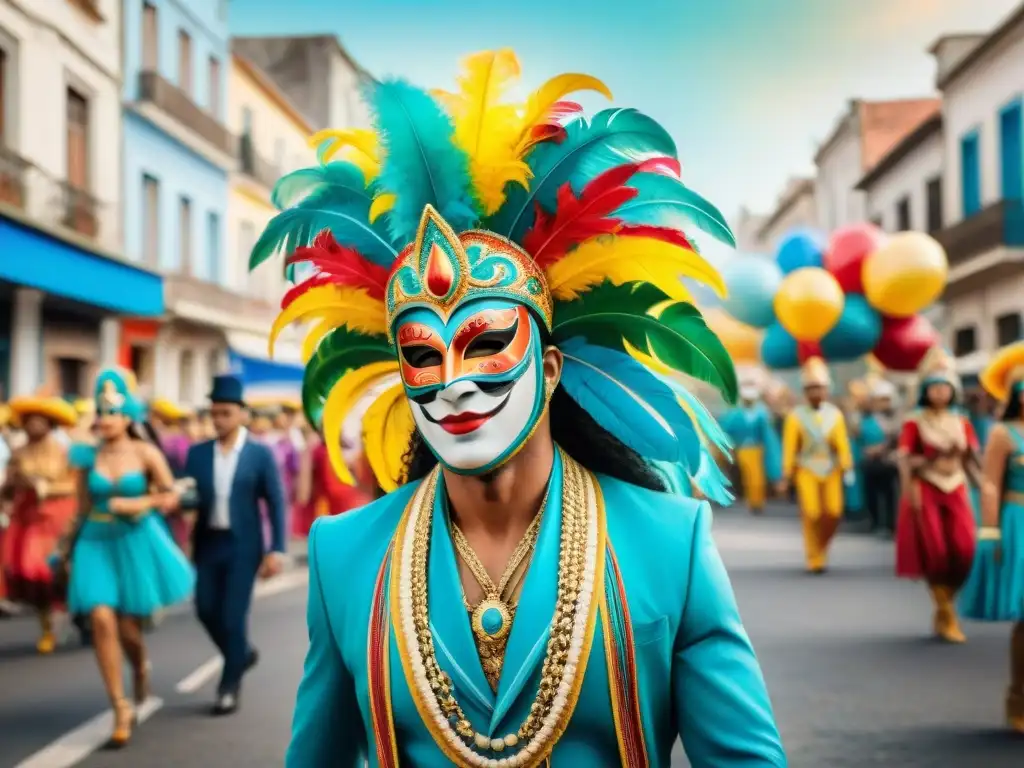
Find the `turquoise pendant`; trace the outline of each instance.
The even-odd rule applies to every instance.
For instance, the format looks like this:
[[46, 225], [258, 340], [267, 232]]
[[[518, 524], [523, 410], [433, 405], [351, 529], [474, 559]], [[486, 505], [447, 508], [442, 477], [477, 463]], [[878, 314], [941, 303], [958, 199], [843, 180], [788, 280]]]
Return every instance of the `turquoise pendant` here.
[[482, 601], [474, 610], [472, 616], [472, 629], [478, 640], [484, 643], [493, 643], [504, 639], [509, 633], [511, 626], [511, 614], [507, 606], [499, 600], [489, 598]]

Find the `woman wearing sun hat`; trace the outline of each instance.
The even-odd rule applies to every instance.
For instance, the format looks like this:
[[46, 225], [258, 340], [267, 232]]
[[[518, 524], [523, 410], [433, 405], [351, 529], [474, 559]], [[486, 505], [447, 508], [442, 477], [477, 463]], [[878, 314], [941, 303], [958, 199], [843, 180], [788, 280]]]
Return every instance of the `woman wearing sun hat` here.
[[2, 491], [3, 498], [11, 503], [10, 525], [4, 537], [2, 559], [8, 599], [31, 606], [39, 617], [41, 632], [36, 649], [43, 654], [53, 653], [56, 643], [53, 627], [53, 611], [62, 599], [48, 559], [74, 518], [76, 507], [74, 474], [69, 465], [67, 450], [54, 434], [56, 427], [72, 427], [78, 419], [73, 406], [59, 398], [38, 394], [15, 398], [10, 403], [11, 413], [27, 436], [27, 443], [13, 452]]
[[1012, 729], [1024, 733], [1024, 341], [1004, 348], [993, 357], [979, 379], [990, 395], [1004, 405], [1001, 420], [991, 429], [983, 457], [982, 520], [973, 570], [962, 594], [962, 611], [970, 618], [986, 621], [1014, 621], [1010, 649], [1010, 680], [1006, 701], [1007, 722]]

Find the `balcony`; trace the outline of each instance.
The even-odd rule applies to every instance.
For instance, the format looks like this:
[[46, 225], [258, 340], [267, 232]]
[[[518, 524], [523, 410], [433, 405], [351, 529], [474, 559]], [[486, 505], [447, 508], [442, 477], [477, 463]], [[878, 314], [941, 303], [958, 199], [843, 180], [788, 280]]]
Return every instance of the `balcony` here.
[[276, 308], [273, 304], [242, 294], [224, 286], [184, 274], [168, 273], [164, 279], [164, 290], [165, 302], [169, 312], [177, 318], [192, 324], [264, 333], [276, 314]]
[[187, 93], [165, 79], [158, 72], [149, 71], [140, 73], [139, 88], [139, 102], [143, 105], [151, 105], [197, 135], [215, 151], [231, 158], [235, 155], [235, 142], [226, 128], [213, 116], [195, 104]]
[[1024, 202], [1017, 200], [1002, 200], [983, 209], [971, 217], [938, 232], [935, 236], [946, 250], [950, 267], [947, 294], [954, 296], [972, 291], [998, 280], [1015, 278], [1024, 270]]
[[98, 200], [87, 192], [77, 188], [66, 182], [56, 184], [56, 196], [54, 207], [57, 213], [59, 223], [64, 227], [90, 239], [95, 239], [99, 233], [99, 218], [101, 206]]
[[239, 140], [239, 168], [242, 173], [268, 189], [272, 189], [281, 175], [278, 168], [260, 156], [256, 150], [251, 136], [243, 135]]
[[0, 202], [24, 210], [26, 203], [26, 178], [30, 163], [6, 147], [0, 146]]

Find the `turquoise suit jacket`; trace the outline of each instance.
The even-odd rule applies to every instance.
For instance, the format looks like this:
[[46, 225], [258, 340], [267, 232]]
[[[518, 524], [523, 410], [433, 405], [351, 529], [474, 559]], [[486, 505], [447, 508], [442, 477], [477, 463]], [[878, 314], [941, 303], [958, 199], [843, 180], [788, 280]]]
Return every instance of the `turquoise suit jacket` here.
[[[607, 511], [608, 533], [617, 554], [633, 622], [640, 700], [650, 765], [669, 766], [672, 746], [680, 735], [693, 768], [783, 768], [787, 764], [761, 671], [741, 620], [726, 572], [711, 537], [709, 504], [646, 490], [600, 475]], [[375, 578], [404, 509], [416, 488], [410, 484], [358, 511], [316, 521], [309, 535], [308, 651], [296, 705], [286, 768], [347, 768], [376, 763], [368, 700], [367, 637]], [[477, 730], [499, 734], [517, 730], [535, 697], [555, 602], [560, 529], [561, 471], [553, 472], [551, 494], [510, 636], [498, 693], [492, 692], [482, 671], [463, 602], [456, 561], [442, 504], [435, 502], [428, 580], [431, 624], [440, 665], [451, 675], [460, 704]], [[620, 767], [600, 621], [572, 722], [550, 756], [552, 766]], [[450, 767], [421, 721], [406, 683], [392, 630], [390, 673], [393, 714], [401, 765], [428, 768]]]

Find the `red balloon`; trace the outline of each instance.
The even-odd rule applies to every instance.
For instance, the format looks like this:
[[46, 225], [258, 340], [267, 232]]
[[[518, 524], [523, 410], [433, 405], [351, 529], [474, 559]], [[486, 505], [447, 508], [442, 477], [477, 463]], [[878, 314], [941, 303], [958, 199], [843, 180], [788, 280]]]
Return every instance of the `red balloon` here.
[[823, 259], [823, 265], [836, 279], [845, 293], [864, 293], [861, 274], [863, 263], [867, 256], [879, 248], [884, 241], [885, 235], [878, 227], [869, 223], [860, 223], [838, 229], [831, 236], [828, 248]]
[[797, 352], [799, 363], [802, 364], [812, 357], [819, 357], [824, 358], [821, 348], [820, 342], [816, 341], [801, 341], [797, 340]]
[[916, 370], [928, 350], [941, 342], [940, 335], [928, 320], [920, 314], [905, 318], [883, 317], [883, 328], [881, 337], [873, 352], [878, 361], [889, 370], [906, 372]]

